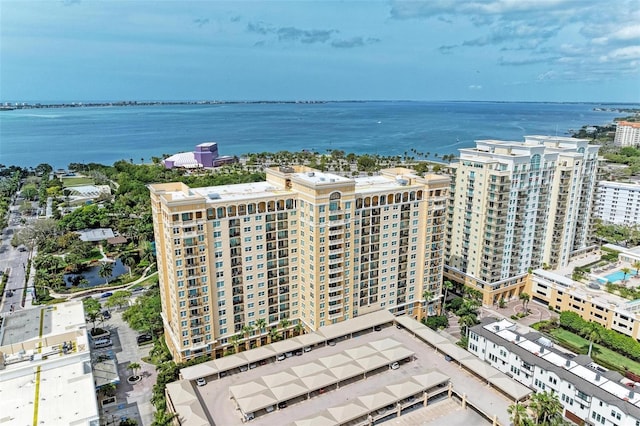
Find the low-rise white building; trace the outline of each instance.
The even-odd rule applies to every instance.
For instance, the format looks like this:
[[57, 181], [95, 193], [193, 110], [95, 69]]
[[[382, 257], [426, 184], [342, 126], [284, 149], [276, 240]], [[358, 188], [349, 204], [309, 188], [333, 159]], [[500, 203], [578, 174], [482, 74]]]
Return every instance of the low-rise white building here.
[[81, 300], [15, 312], [4, 317], [0, 331], [0, 424], [22, 425], [30, 424], [99, 426], [99, 417], [91, 359], [83, 306]]
[[601, 219], [603, 222], [621, 225], [634, 226], [640, 222], [640, 183], [629, 183], [606, 181], [599, 181], [597, 187], [596, 202], [594, 208], [594, 217]]
[[482, 360], [537, 392], [553, 392], [557, 395], [564, 409], [564, 417], [578, 424], [632, 426], [640, 426], [640, 389], [633, 388], [633, 383], [623, 378], [619, 373], [607, 370], [596, 364], [588, 357], [584, 355], [577, 356], [555, 348], [551, 342], [538, 333], [518, 329], [517, 325], [507, 320], [498, 320], [492, 319], [472, 328], [469, 334], [468, 350]]

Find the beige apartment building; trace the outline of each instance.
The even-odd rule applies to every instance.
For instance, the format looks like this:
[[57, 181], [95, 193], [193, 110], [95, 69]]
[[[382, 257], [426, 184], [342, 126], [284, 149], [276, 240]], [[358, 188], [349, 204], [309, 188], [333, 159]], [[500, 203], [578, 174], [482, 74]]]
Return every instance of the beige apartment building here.
[[412, 170], [402, 168], [386, 169], [375, 176], [348, 178], [300, 166], [269, 168], [264, 182], [197, 188], [178, 183], [150, 185], [164, 325], [167, 342], [176, 362], [206, 355], [218, 358], [235, 347], [248, 348], [268, 343], [271, 335], [286, 320], [289, 336], [298, 324], [311, 330], [381, 309], [418, 318], [438, 310], [443, 268], [445, 217], [450, 182], [447, 176], [438, 175], [416, 176]]
[[616, 130], [614, 140], [614, 145], [617, 146], [624, 147], [629, 146], [636, 147], [640, 146], [640, 122], [620, 121], [616, 123]]
[[640, 300], [628, 300], [600, 289], [592, 289], [585, 285], [574, 281], [555, 272], [539, 269], [532, 271], [528, 278], [527, 292], [531, 295], [533, 299], [557, 311], [570, 311], [578, 314], [585, 320], [599, 323], [604, 327], [621, 333], [640, 341]]
[[553, 267], [565, 266], [572, 257], [590, 250], [589, 226], [597, 168], [598, 145], [592, 145], [586, 140], [563, 137], [526, 136], [524, 142], [485, 140], [476, 141], [476, 147], [460, 149], [460, 162], [451, 165], [452, 178], [447, 221], [447, 247], [444, 274], [446, 278], [479, 290], [483, 293], [483, 304], [489, 305], [518, 297], [524, 291], [528, 270], [546, 265]]

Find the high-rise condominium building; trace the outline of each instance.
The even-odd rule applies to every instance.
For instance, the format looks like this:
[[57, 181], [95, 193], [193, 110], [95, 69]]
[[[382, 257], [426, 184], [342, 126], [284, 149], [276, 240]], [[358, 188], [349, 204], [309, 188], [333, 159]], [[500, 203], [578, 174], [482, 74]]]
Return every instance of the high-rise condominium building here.
[[482, 291], [484, 304], [493, 304], [519, 296], [525, 286], [525, 277], [529, 269], [547, 265], [554, 267], [566, 265], [573, 256], [589, 249], [589, 221], [596, 178], [598, 146], [589, 144], [587, 140], [562, 137], [526, 136], [524, 142], [485, 140], [476, 141], [476, 148], [460, 149], [460, 161], [450, 167], [453, 173], [447, 224], [447, 244], [445, 277]]
[[630, 183], [607, 181], [598, 181], [596, 203], [594, 211], [594, 216], [605, 222], [620, 225], [634, 226], [640, 223], [640, 183], [636, 182]]
[[628, 146], [640, 146], [640, 122], [634, 122], [620, 121], [617, 122], [616, 131], [614, 139], [614, 145], [623, 147]]
[[181, 183], [150, 185], [164, 324], [168, 346], [177, 361], [204, 355], [221, 356], [228, 350], [265, 344], [277, 329], [301, 325], [310, 330], [382, 309], [418, 317], [438, 308], [443, 266], [444, 222], [450, 177], [438, 175], [416, 176], [411, 170], [399, 168], [383, 170], [379, 175], [352, 179], [300, 166], [267, 169], [265, 182], [198, 188], [191, 188]]

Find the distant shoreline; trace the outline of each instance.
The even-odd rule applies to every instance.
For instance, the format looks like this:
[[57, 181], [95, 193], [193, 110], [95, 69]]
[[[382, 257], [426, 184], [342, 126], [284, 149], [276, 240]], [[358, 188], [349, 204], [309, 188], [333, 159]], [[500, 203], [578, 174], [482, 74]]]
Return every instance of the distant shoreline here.
[[[271, 100], [257, 100], [253, 101], [249, 100], [226, 101], [214, 100], [206, 100], [202, 101], [124, 101], [102, 102], [70, 102], [54, 103], [6, 102], [0, 106], [0, 111], [6, 111], [30, 109], [84, 108], [117, 107], [156, 106], [195, 105], [238, 105], [245, 104], [249, 105], [264, 104], [318, 104], [341, 103], [360, 103], [387, 102], [391, 103], [398, 102], [413, 102], [420, 103], [424, 102], [463, 103], [511, 103], [522, 104], [530, 103], [553, 104], [573, 104], [596, 105], [624, 105], [635, 106], [639, 104], [620, 102], [622, 103], [604, 102], [600, 103], [596, 102], [545, 102], [523, 101], [466, 101], [450, 100], [428, 101], [404, 100]], [[593, 111], [620, 112], [627, 112], [638, 113], [640, 108], [622, 108], [618, 106], [610, 108], [604, 107], [594, 107]]]

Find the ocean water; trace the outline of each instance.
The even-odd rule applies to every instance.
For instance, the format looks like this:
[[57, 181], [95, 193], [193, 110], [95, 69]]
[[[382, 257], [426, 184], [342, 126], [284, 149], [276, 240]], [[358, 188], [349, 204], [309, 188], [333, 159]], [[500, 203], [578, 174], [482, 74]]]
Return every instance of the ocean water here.
[[474, 146], [474, 139], [522, 140], [524, 135], [538, 134], [566, 136], [571, 129], [578, 129], [584, 125], [604, 125], [625, 113], [596, 110], [613, 105], [553, 103], [444, 102], [332, 102], [310, 104], [278, 103], [228, 104], [33, 109], [0, 111], [0, 164], [30, 167], [46, 162], [56, 168], [65, 168], [69, 164], [94, 162], [110, 165], [119, 160], [148, 163], [155, 157], [193, 150], [196, 144], [217, 141], [220, 155], [239, 155], [262, 152], [314, 150], [321, 153], [336, 149], [358, 154], [401, 155], [413, 149], [433, 155], [456, 154], [459, 148]]

